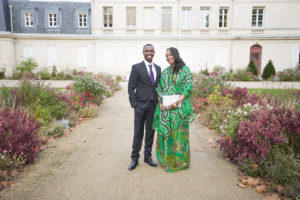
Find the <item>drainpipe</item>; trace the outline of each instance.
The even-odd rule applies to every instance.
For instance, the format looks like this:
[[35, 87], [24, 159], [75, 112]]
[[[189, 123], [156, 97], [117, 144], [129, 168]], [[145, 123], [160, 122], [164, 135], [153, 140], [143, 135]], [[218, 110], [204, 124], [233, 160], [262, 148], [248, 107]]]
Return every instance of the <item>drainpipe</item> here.
[[10, 17], [11, 33], [12, 32], [13, 34], [13, 24], [12, 11], [12, 5], [9, 5]]

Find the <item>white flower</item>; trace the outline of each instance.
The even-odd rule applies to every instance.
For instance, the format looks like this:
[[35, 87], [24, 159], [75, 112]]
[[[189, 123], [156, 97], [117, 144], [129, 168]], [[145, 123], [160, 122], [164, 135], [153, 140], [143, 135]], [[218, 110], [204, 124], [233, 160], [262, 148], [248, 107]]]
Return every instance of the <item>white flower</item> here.
[[244, 111], [244, 115], [247, 115], [247, 113], [248, 112]]

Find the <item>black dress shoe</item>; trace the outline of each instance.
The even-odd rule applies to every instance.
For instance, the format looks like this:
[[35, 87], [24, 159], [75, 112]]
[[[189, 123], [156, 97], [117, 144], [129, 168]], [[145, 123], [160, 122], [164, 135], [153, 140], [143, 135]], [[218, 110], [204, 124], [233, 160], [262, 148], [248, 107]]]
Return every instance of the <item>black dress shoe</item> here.
[[130, 171], [134, 169], [135, 169], [138, 164], [138, 160], [136, 161], [132, 161], [129, 166], [128, 168]]
[[144, 161], [145, 162], [149, 164], [150, 166], [155, 167], [158, 165], [153, 161], [151, 157], [148, 158], [145, 158]]

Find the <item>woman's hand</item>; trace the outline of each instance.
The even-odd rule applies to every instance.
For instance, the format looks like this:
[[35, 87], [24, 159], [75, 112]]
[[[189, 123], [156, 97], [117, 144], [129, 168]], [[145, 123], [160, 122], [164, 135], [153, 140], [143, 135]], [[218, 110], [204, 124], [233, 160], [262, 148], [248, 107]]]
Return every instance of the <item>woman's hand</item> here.
[[166, 109], [164, 108], [162, 103], [158, 104], [160, 105], [160, 110], [162, 111]]
[[178, 104], [176, 103], [171, 104], [168, 108], [168, 109], [172, 110], [177, 108], [178, 106]]

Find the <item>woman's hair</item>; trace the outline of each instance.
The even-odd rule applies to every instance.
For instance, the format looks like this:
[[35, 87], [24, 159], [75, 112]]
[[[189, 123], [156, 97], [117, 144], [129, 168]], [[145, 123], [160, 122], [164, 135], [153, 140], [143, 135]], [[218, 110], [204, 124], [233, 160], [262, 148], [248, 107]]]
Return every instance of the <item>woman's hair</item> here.
[[167, 49], [168, 52], [169, 50], [171, 54], [174, 58], [174, 72], [178, 72], [185, 64], [185, 63], [182, 59], [179, 54], [179, 52], [175, 47], [171, 47]]

